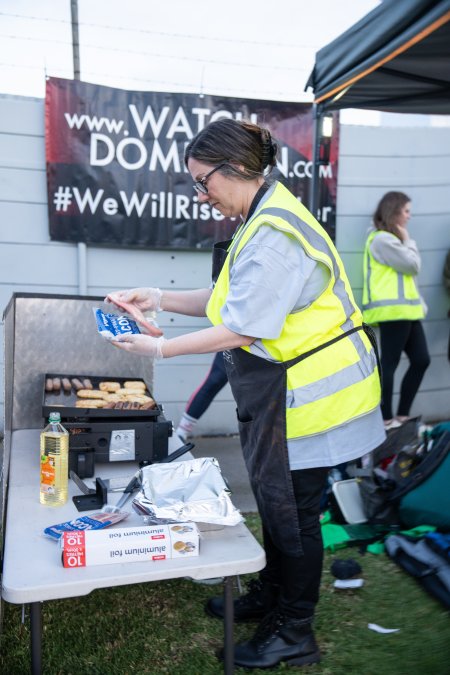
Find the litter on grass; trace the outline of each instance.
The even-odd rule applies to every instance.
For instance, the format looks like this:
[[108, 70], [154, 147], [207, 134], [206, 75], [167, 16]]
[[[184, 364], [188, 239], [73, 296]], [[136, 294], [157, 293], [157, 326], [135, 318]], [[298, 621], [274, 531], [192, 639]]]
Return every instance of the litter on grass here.
[[353, 589], [362, 587], [365, 581], [361, 578], [357, 578], [355, 579], [337, 579], [334, 583], [334, 587], [340, 589]]
[[385, 628], [374, 623], [368, 623], [368, 628], [376, 632], [384, 634], [395, 633], [400, 631], [400, 629], [393, 629]]

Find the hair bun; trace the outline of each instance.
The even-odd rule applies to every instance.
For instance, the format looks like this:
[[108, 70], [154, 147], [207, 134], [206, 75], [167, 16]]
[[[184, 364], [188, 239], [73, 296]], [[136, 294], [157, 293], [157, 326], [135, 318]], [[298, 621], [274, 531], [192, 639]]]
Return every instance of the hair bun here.
[[261, 129], [262, 150], [261, 167], [263, 172], [268, 166], [275, 166], [275, 158], [277, 150], [277, 144], [273, 142], [271, 135], [268, 129]]

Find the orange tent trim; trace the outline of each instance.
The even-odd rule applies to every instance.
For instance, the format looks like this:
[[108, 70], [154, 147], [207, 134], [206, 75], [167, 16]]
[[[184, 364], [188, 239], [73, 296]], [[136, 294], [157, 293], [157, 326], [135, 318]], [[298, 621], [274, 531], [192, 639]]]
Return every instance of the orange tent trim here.
[[449, 11], [415, 36], [403, 45], [398, 48], [375, 64], [329, 92], [315, 99], [315, 103], [318, 104], [344, 89], [349, 87], [356, 82], [379, 68], [383, 65], [422, 40], [430, 34], [439, 28], [450, 20], [450, 11]]

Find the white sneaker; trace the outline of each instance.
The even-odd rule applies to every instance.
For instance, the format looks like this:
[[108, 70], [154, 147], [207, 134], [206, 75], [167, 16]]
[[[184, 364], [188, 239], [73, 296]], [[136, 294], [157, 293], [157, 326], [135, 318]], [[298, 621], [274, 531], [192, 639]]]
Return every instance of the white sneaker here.
[[403, 425], [402, 424], [401, 422], [394, 418], [393, 419], [384, 421], [384, 426], [385, 430], [388, 430], [397, 428]]

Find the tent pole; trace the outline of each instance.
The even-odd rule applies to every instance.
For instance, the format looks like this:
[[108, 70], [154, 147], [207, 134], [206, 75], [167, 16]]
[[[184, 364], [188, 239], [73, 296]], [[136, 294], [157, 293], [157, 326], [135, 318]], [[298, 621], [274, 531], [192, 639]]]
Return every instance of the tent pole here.
[[312, 155], [311, 176], [309, 202], [309, 209], [314, 217], [318, 218], [318, 183], [319, 175], [320, 153], [320, 146], [321, 124], [322, 110], [315, 102], [312, 109], [313, 119], [313, 138]]

